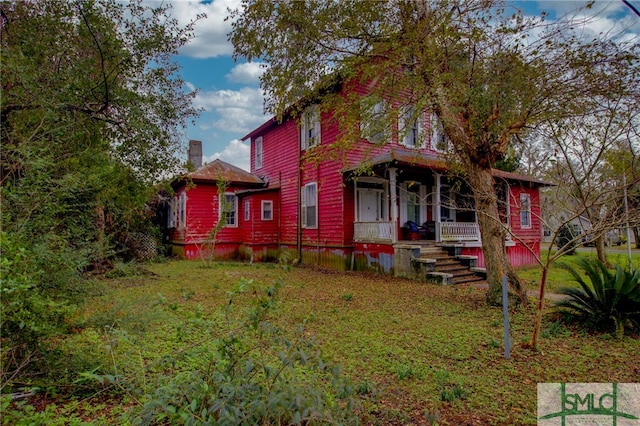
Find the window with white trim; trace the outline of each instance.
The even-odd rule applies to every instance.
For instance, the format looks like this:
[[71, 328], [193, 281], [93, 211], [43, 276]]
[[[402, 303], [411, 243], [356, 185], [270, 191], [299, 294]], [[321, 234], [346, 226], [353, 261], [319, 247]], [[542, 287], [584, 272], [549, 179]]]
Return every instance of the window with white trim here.
[[531, 207], [530, 194], [522, 193], [520, 195], [520, 224], [522, 229], [531, 229]]
[[222, 213], [225, 226], [234, 227], [238, 227], [237, 214], [237, 196], [232, 193], [225, 193], [219, 197], [219, 211]]
[[430, 143], [431, 149], [436, 151], [443, 152], [447, 150], [448, 144], [448, 139], [445, 134], [443, 126], [441, 122], [434, 113], [430, 117]]
[[320, 144], [321, 131], [320, 118], [320, 109], [319, 105], [314, 105], [307, 108], [302, 115], [301, 120], [301, 149], [304, 150], [311, 148]]
[[301, 190], [301, 205], [302, 227], [305, 228], [317, 228], [317, 218], [318, 214], [317, 205], [317, 183], [313, 182], [305, 185]]
[[245, 201], [244, 206], [244, 219], [245, 221], [249, 221], [250, 219], [250, 201]]
[[259, 169], [263, 167], [263, 138], [260, 136], [254, 140], [254, 165], [255, 169]]
[[399, 140], [402, 145], [413, 148], [419, 148], [423, 146], [425, 137], [424, 134], [424, 120], [423, 115], [417, 111], [415, 107], [409, 106], [400, 109], [398, 128], [399, 134]]
[[179, 215], [179, 220], [177, 226], [178, 229], [185, 229], [186, 225], [186, 193], [182, 192], [179, 197], [178, 205]]
[[168, 212], [167, 223], [168, 228], [184, 229], [186, 224], [186, 192], [182, 192], [178, 195], [173, 196], [169, 202]]
[[264, 221], [269, 221], [273, 219], [273, 202], [269, 200], [263, 200], [261, 203], [261, 210], [262, 214], [261, 215], [261, 219]]
[[174, 228], [176, 227], [177, 217], [177, 201], [176, 197], [171, 197], [171, 198], [168, 203], [167, 220], [167, 224], [168, 228]]
[[368, 99], [364, 99], [361, 104], [360, 123], [360, 132], [361, 138], [365, 139], [373, 143], [382, 143], [387, 141], [390, 139], [386, 124], [386, 104], [382, 100], [372, 104]]

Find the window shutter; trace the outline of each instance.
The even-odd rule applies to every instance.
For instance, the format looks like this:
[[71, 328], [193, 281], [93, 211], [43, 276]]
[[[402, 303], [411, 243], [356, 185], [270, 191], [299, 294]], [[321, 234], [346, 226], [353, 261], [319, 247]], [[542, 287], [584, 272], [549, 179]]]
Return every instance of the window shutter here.
[[303, 228], [307, 226], [307, 217], [306, 213], [307, 203], [307, 187], [305, 186], [301, 188], [301, 218], [302, 226]]

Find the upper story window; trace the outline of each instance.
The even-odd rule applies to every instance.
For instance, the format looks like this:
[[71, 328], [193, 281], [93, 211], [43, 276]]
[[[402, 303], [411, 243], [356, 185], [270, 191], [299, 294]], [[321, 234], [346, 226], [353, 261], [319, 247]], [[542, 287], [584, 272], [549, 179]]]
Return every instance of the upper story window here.
[[269, 221], [273, 219], [273, 202], [269, 200], [263, 200], [261, 203], [262, 208], [262, 212], [261, 219], [264, 221]]
[[238, 222], [237, 211], [238, 213], [237, 204], [237, 196], [232, 193], [225, 193], [219, 197], [220, 202], [220, 206], [219, 210], [223, 215], [222, 221], [223, 219], [225, 226], [237, 227]]
[[445, 134], [444, 129], [442, 124], [435, 114], [430, 115], [430, 146], [432, 150], [443, 152], [447, 150], [448, 144], [448, 139]]
[[301, 149], [304, 150], [316, 146], [320, 144], [321, 127], [320, 122], [320, 109], [319, 105], [314, 105], [307, 108], [303, 113], [301, 119]]
[[255, 169], [259, 169], [263, 167], [263, 137], [259, 137], [254, 140], [254, 147], [253, 145], [254, 153], [254, 165]]
[[361, 104], [360, 125], [360, 130], [361, 138], [365, 139], [373, 143], [382, 143], [388, 141], [390, 138], [387, 130], [386, 113], [386, 105], [384, 101], [380, 101], [373, 103], [368, 99], [364, 99]]
[[317, 206], [317, 183], [313, 182], [305, 185], [301, 189], [301, 205], [302, 227], [305, 228], [317, 228], [317, 219], [318, 215]]
[[520, 195], [520, 224], [522, 229], [527, 229], [531, 228], [531, 207], [530, 194], [522, 193]]
[[421, 148], [424, 144], [424, 120], [423, 115], [412, 106], [408, 106], [400, 109], [399, 114], [398, 130], [399, 132], [399, 142], [403, 145], [413, 148]]

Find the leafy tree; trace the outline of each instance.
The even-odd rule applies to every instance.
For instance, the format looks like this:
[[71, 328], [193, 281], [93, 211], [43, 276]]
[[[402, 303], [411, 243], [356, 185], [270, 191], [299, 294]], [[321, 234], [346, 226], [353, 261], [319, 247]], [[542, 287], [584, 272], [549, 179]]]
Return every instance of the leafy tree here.
[[[505, 248], [506, 228], [501, 224], [491, 166], [505, 157], [515, 137], [525, 134], [527, 129], [551, 117], [569, 117], [591, 107], [594, 93], [607, 93], [637, 60], [635, 55], [612, 42], [597, 40], [586, 42], [570, 28], [577, 23], [567, 18], [550, 24], [541, 19], [529, 18], [497, 1], [464, 1], [390, 0], [373, 3], [363, 0], [340, 2], [313, 0], [298, 2], [274, 2], [267, 0], [243, 0], [242, 5], [232, 15], [235, 19], [231, 36], [237, 56], [267, 61], [268, 66], [261, 80], [267, 95], [266, 107], [280, 118], [302, 99], [321, 99], [343, 127], [345, 135], [355, 141], [361, 98], [318, 89], [337, 83], [366, 82], [373, 98], [384, 99], [395, 105], [411, 104], [434, 113], [450, 141], [452, 162], [464, 173], [474, 193], [488, 276], [487, 303], [496, 304], [501, 300], [500, 277], [508, 276], [511, 290], [526, 304], [526, 293], [508, 260]], [[393, 114], [386, 114], [388, 128], [392, 128]]]
[[41, 324], [56, 316], [58, 323], [65, 308], [81, 301], [83, 272], [110, 262], [115, 254], [125, 254], [132, 231], [150, 232], [146, 204], [152, 191], [149, 184], [178, 166], [176, 154], [181, 147], [179, 131], [196, 112], [191, 105], [193, 94], [186, 91], [172, 56], [192, 37], [193, 23], [182, 29], [171, 16], [168, 6], [160, 4], [145, 5], [141, 0], [124, 3], [113, 0], [38, 0], [0, 2], [1, 27], [2, 101], [0, 109], [1, 162], [0, 166], [3, 242], [3, 257], [7, 252], [11, 257], [6, 259], [20, 274], [8, 273], [8, 285], [2, 287], [2, 337], [26, 327], [31, 333], [3, 347], [3, 373], [24, 365], [14, 349], [26, 345], [30, 347], [21, 354], [38, 353], [37, 342], [59, 324]]

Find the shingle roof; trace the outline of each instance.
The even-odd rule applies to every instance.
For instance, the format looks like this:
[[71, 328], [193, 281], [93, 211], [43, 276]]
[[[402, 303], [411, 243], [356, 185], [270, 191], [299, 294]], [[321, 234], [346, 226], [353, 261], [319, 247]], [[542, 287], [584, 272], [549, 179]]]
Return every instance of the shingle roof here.
[[264, 181], [260, 178], [238, 167], [218, 159], [214, 160], [214, 161], [204, 165], [193, 172], [187, 174], [185, 178], [189, 178], [194, 181], [207, 182], [212, 182], [223, 181], [228, 183], [247, 184], [252, 186], [263, 185]]

